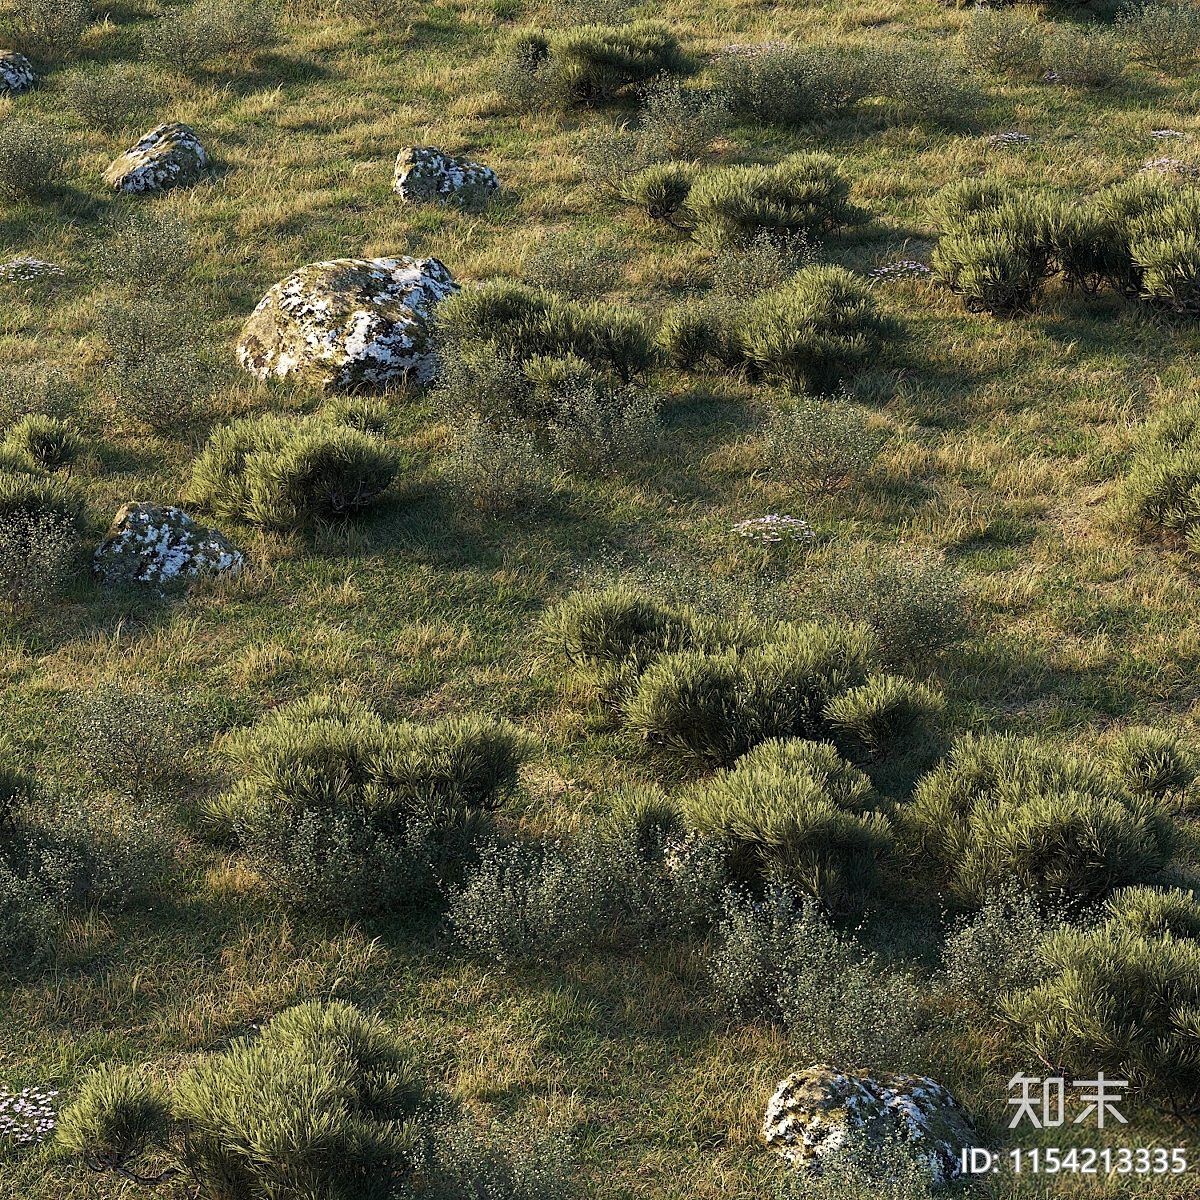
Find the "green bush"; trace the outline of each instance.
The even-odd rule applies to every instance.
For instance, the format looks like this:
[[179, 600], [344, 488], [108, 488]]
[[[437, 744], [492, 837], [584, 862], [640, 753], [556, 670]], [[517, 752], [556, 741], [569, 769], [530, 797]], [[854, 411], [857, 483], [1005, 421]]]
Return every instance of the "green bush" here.
[[64, 467], [69, 469], [83, 451], [84, 443], [68, 422], [39, 414], [28, 414], [9, 429], [4, 439], [3, 447], [28, 457], [37, 466], [46, 471], [55, 471]]
[[77, 49], [83, 34], [91, 20], [91, 9], [85, 0], [17, 0], [9, 9], [8, 30], [16, 48], [36, 61], [48, 64], [56, 63], [72, 56]]
[[209, 837], [221, 840], [234, 834], [274, 891], [290, 904], [340, 918], [393, 910], [429, 899], [433, 871], [447, 866], [484, 825], [484, 814], [501, 804], [514, 784], [517, 766], [528, 750], [528, 740], [509, 724], [474, 718], [448, 718], [429, 726], [385, 724], [362, 706], [316, 697], [279, 708], [252, 727], [228, 737], [224, 747], [237, 780], [231, 789], [208, 803], [202, 817]]
[[330, 424], [345, 426], [367, 434], [383, 437], [387, 434], [391, 418], [390, 410], [384, 401], [372, 396], [339, 395], [332, 398], [323, 405], [320, 411], [321, 418]]
[[1195, 1055], [1196, 1013], [1200, 1007], [1200, 908], [1191, 892], [1160, 892], [1134, 887], [1110, 897], [1105, 924], [1091, 930], [1063, 930], [1045, 945], [1047, 976], [1043, 982], [1004, 998], [1001, 1006], [1019, 1043], [1039, 1060], [1054, 1063], [1061, 1072], [1094, 1077], [1096, 1071], [1130, 1081], [1146, 1100], [1184, 1119], [1200, 1110], [1200, 1068]]
[[821, 402], [804, 400], [775, 412], [767, 428], [764, 465], [772, 477], [826, 494], [833, 493], [865, 480], [889, 435], [872, 422], [864, 410], [839, 401]]
[[578, 471], [611, 469], [619, 464], [640, 458], [655, 445], [661, 434], [658, 398], [634, 387], [610, 390], [591, 383], [562, 389], [556, 393], [556, 412], [546, 428], [555, 458], [568, 469]]
[[892, 848], [888, 821], [881, 813], [865, 811], [871, 786], [866, 777], [843, 761], [831, 745], [797, 739], [771, 740], [758, 744], [728, 769], [692, 789], [684, 798], [684, 813], [689, 825], [724, 847], [728, 872], [734, 880], [760, 887], [769, 882], [798, 888], [818, 899], [827, 910], [842, 911], [858, 908], [875, 885], [877, 861]]
[[812, 624], [780, 626], [765, 644], [742, 650], [685, 650], [656, 658], [641, 676], [636, 689], [623, 705], [626, 724], [638, 736], [683, 758], [715, 765], [728, 765], [758, 743], [774, 737], [822, 736], [826, 728], [821, 711], [829, 698], [863, 682], [874, 656], [874, 642], [868, 631], [856, 626], [840, 628]]
[[1141, 215], [1129, 223], [1129, 250], [1140, 273], [1142, 297], [1156, 306], [1173, 313], [1193, 318], [1200, 315], [1200, 191], [1180, 189], [1162, 206], [1147, 207]]
[[961, 67], [953, 58], [941, 53], [934, 55], [914, 48], [900, 46], [886, 50], [876, 50], [867, 55], [867, 69], [871, 93], [889, 102], [888, 107], [898, 119], [960, 124], [967, 118], [979, 99], [965, 81]]
[[1113, 500], [1113, 516], [1128, 531], [1138, 536], [1163, 536], [1184, 542], [1194, 550], [1200, 548], [1197, 526], [1200, 522], [1200, 399], [1195, 397], [1168, 408], [1146, 424], [1141, 433], [1137, 453]]
[[815, 264], [817, 247], [803, 230], [785, 237], [763, 228], [747, 244], [722, 246], [713, 253], [709, 265], [713, 292], [724, 303], [757, 299], [760, 295], [789, 283], [802, 268]]
[[[141, 210], [121, 215], [107, 224], [102, 238], [96, 240], [94, 256], [99, 272], [107, 282], [139, 295], [178, 292], [182, 287], [192, 255], [190, 229], [176, 214], [166, 210]], [[166, 338], [143, 338], [155, 345], [165, 345], [188, 332], [169, 323]], [[162, 305], [163, 301], [156, 294], [152, 303]]]
[[29, 517], [51, 516], [76, 529], [82, 525], [85, 512], [84, 500], [81, 492], [69, 481], [59, 476], [44, 476], [0, 470], [0, 524], [19, 514]]
[[528, 285], [544, 292], [558, 292], [575, 299], [591, 299], [610, 291], [621, 276], [620, 259], [614, 249], [564, 233], [547, 236], [525, 260], [521, 276]]
[[43, 123], [10, 116], [0, 124], [0, 191], [10, 197], [35, 197], [45, 192], [61, 175], [67, 155], [62, 139], [54, 128]]
[[56, 924], [54, 908], [47, 895], [44, 882], [35, 875], [15, 871], [0, 855], [0, 978], [17, 978], [41, 966], [51, 955]]
[[116, 64], [97, 71], [77, 69], [66, 74], [62, 84], [63, 100], [87, 125], [111, 134], [133, 129], [143, 130], [162, 103], [162, 94], [154, 79], [143, 69], [133, 65]]
[[70, 570], [77, 548], [77, 540], [71, 522], [48, 512], [36, 515], [20, 512], [0, 521], [0, 599], [12, 613], [21, 610], [35, 611], [54, 597]]
[[1126, 65], [1126, 54], [1110, 31], [1087, 32], [1073, 27], [1059, 27], [1046, 41], [1043, 54], [1043, 63], [1050, 78], [1057, 82], [1076, 87], [1101, 89], [1111, 87], [1119, 82], [1124, 73]]
[[1054, 269], [1053, 256], [1063, 218], [1062, 205], [1043, 197], [1018, 193], [1007, 196], [999, 189], [984, 185], [975, 187], [952, 185], [948, 193], [935, 198], [934, 211], [942, 217], [942, 236], [931, 259], [938, 279], [963, 296], [969, 310], [1011, 314], [1031, 308]]
[[556, 486], [553, 472], [530, 433], [505, 426], [496, 430], [477, 418], [465, 422], [455, 431], [453, 447], [446, 466], [447, 477], [472, 507], [491, 516], [505, 516], [520, 512], [535, 512], [545, 507], [554, 495]]
[[[731, 892], [726, 896], [726, 915], [718, 930], [718, 945], [711, 962], [714, 988], [725, 1007], [742, 1020], [765, 1019], [782, 1023], [810, 1057], [868, 1070], [911, 1065], [919, 1039], [919, 991], [911, 979], [888, 969], [873, 955], [863, 953], [852, 938], [837, 933], [811, 897], [799, 901], [784, 889], [771, 888], [762, 901]], [[893, 1195], [873, 1187], [862, 1195]]]
[[1134, 61], [1150, 65], [1164, 71], [1181, 72], [1191, 64], [1200, 48], [1200, 13], [1189, 3], [1149, 3], [1129, 4], [1117, 14], [1116, 25], [1118, 33]]
[[375, 505], [394, 479], [398, 464], [393, 450], [379, 438], [345, 426], [332, 426], [314, 418], [291, 418], [269, 415], [238, 420], [214, 430], [193, 466], [189, 493], [191, 500], [219, 516], [241, 519], [267, 527], [285, 529], [320, 522], [346, 520]]
[[709, 152], [715, 139], [725, 127], [728, 117], [725, 101], [721, 94], [684, 86], [674, 81], [660, 81], [648, 90], [642, 100], [636, 137], [636, 153], [639, 160], [649, 163], [667, 161], [693, 162]]
[[1042, 69], [1044, 35], [1037, 23], [1025, 14], [1009, 10], [976, 8], [962, 33], [960, 41], [963, 57], [971, 67], [997, 75], [1025, 78], [1036, 76]]
[[59, 1147], [68, 1154], [80, 1157], [91, 1170], [123, 1170], [152, 1146], [165, 1140], [169, 1123], [169, 1109], [164, 1090], [145, 1073], [126, 1066], [101, 1066], [92, 1071], [82, 1084], [75, 1099], [59, 1113], [55, 1137]]
[[687, 228], [687, 201], [691, 191], [694, 172], [690, 167], [675, 163], [661, 163], [650, 166], [626, 179], [621, 185], [620, 196], [628, 203], [640, 209], [649, 218], [662, 221], [676, 229]]
[[880, 314], [869, 288], [841, 266], [814, 266], [802, 269], [789, 284], [766, 294], [738, 315], [736, 333], [742, 356], [757, 372], [796, 391], [829, 392], [845, 377], [877, 356], [882, 343], [893, 334], [891, 324]]
[[645, 83], [667, 74], [677, 74], [686, 70], [687, 64], [675, 35], [661, 22], [640, 21], [616, 27], [596, 25], [582, 26], [551, 37], [548, 67], [552, 74], [556, 92], [575, 103], [593, 104], [610, 100], [634, 86]]
[[923, 684], [892, 675], [871, 677], [864, 684], [830, 700], [824, 709], [824, 718], [837, 733], [875, 755], [882, 755], [899, 748], [904, 743], [920, 742], [928, 739], [938, 725], [944, 706], [943, 697]]
[[652, 365], [653, 352], [649, 333], [641, 316], [625, 307], [600, 303], [582, 304], [514, 282], [497, 280], [474, 289], [463, 289], [439, 304], [437, 314], [438, 330], [453, 352], [486, 345], [503, 360], [522, 363], [539, 356], [562, 357], [573, 354], [598, 370], [614, 372], [624, 384]]
[[786, 45], [769, 47], [751, 55], [727, 53], [719, 59], [718, 72], [722, 90], [733, 112], [767, 123], [797, 125], [820, 120], [845, 110], [872, 93], [869, 62], [860, 53], [841, 47], [803, 47]]
[[1007, 884], [1048, 900], [1078, 903], [1101, 897], [1118, 888], [1152, 879], [1166, 865], [1174, 843], [1174, 826], [1152, 799], [1132, 797], [1115, 787], [1098, 767], [1035, 742], [1000, 736], [964, 737], [956, 742], [948, 759], [918, 782], [911, 804], [901, 811], [902, 838], [931, 881], [968, 907], [977, 907]]
[[273, 45], [276, 38], [276, 26], [273, 12], [268, 6], [255, 0], [200, 0], [188, 7], [172, 9], [152, 23], [143, 33], [143, 55], [151, 61], [187, 73], [215, 58], [237, 52], [255, 54]]
[[855, 214], [848, 202], [850, 183], [830, 156], [818, 153], [800, 152], [786, 157], [774, 166], [751, 165], [721, 168], [702, 174], [693, 185], [687, 202], [695, 221], [697, 239], [708, 245], [744, 244], [764, 229], [776, 235], [827, 234], [849, 223]]
[[1193, 756], [1174, 735], [1164, 730], [1149, 728], [1133, 728], [1125, 731], [1108, 745], [1106, 758], [1110, 773], [1115, 782], [1132, 794], [1163, 798], [1169, 793], [1185, 791], [1196, 778], [1196, 769]]

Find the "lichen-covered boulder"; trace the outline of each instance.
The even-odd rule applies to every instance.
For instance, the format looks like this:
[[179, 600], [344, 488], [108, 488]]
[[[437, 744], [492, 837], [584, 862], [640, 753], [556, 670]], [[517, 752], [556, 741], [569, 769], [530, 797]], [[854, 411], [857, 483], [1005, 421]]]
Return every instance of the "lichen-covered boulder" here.
[[35, 82], [35, 74], [32, 66], [28, 59], [16, 52], [0, 52], [0, 93], [17, 93], [32, 87]]
[[236, 573], [245, 565], [245, 555], [218, 531], [200, 526], [186, 513], [175, 507], [133, 502], [125, 505], [118, 511], [109, 531], [95, 552], [95, 571], [108, 583], [163, 583], [177, 580]]
[[405, 200], [413, 203], [454, 201], [467, 206], [477, 206], [500, 188], [495, 170], [464, 158], [450, 156], [433, 147], [411, 147], [400, 151], [396, 160], [392, 189]]
[[147, 133], [132, 147], [115, 160], [103, 174], [103, 181], [117, 191], [128, 193], [155, 192], [196, 182], [207, 165], [206, 152], [194, 131], [183, 123], [168, 123], [159, 126]]
[[400, 256], [395, 258], [334, 260], [304, 266], [269, 290], [246, 322], [236, 347], [240, 365], [259, 378], [303, 376], [332, 390], [381, 385], [410, 376], [423, 383], [432, 379], [438, 366], [432, 343], [432, 314], [438, 302], [457, 289], [452, 277], [441, 261]]
[[792, 1164], [820, 1173], [822, 1159], [841, 1147], [853, 1136], [876, 1142], [891, 1137], [909, 1149], [918, 1164], [929, 1171], [935, 1183], [944, 1183], [961, 1175], [961, 1148], [979, 1144], [971, 1119], [944, 1087], [929, 1077], [901, 1075], [875, 1077], [839, 1072], [828, 1066], [814, 1066], [787, 1076], [778, 1086], [767, 1107], [762, 1130], [764, 1142]]

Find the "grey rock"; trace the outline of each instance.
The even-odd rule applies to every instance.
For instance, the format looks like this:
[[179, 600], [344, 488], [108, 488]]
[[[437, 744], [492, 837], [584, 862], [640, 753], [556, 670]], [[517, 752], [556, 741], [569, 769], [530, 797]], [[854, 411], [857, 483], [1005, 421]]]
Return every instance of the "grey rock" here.
[[114, 161], [103, 174], [103, 181], [117, 191], [128, 193], [159, 192], [177, 186], [192, 184], [198, 180], [207, 164], [206, 152], [194, 131], [183, 123], [168, 123], [159, 126], [147, 133], [131, 148]]
[[236, 573], [245, 565], [245, 555], [217, 530], [203, 527], [179, 508], [146, 503], [133, 502], [123, 506], [116, 515], [108, 533], [95, 552], [94, 569], [108, 583], [162, 583], [177, 580]]

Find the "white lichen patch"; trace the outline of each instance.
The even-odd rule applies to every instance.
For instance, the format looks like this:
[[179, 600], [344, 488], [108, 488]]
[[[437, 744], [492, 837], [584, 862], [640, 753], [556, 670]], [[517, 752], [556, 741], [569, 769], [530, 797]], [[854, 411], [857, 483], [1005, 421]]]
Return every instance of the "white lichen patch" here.
[[820, 1172], [823, 1160], [853, 1136], [874, 1140], [895, 1137], [930, 1174], [934, 1183], [945, 1183], [961, 1174], [961, 1148], [976, 1144], [974, 1127], [969, 1117], [944, 1087], [929, 1077], [901, 1075], [878, 1077], [838, 1072], [828, 1066], [814, 1066], [787, 1076], [778, 1086], [767, 1107], [762, 1130], [764, 1142], [794, 1166]]
[[44, 276], [65, 276], [66, 272], [60, 267], [54, 264], [28, 257], [24, 257], [0, 264], [0, 282], [24, 282]]
[[183, 123], [167, 123], [157, 127], [146, 134], [107, 168], [103, 176], [104, 182], [117, 191], [128, 193], [154, 192], [196, 182], [207, 165], [207, 153], [194, 131]]
[[0, 52], [0, 92], [16, 93], [29, 89], [34, 85], [36, 77], [32, 66], [28, 59], [16, 52]]
[[495, 170], [464, 158], [450, 156], [433, 147], [411, 147], [400, 151], [397, 157], [393, 179], [393, 190], [405, 200], [412, 203], [456, 201], [468, 207], [475, 207], [500, 188]]
[[205, 529], [179, 508], [131, 502], [119, 510], [108, 533], [95, 552], [95, 571], [108, 582], [160, 583], [237, 572], [245, 565], [245, 554], [215, 529]]
[[237, 346], [238, 363], [259, 378], [303, 375], [334, 390], [381, 385], [410, 376], [423, 383], [432, 379], [438, 366], [432, 343], [432, 315], [437, 303], [457, 289], [449, 270], [436, 259], [392, 258], [335, 260], [307, 265], [271, 288], [246, 322]]

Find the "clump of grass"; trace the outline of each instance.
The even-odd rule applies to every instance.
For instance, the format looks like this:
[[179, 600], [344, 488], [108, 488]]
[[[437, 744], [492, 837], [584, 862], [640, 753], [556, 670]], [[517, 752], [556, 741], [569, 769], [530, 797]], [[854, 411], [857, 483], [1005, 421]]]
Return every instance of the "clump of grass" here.
[[1192, 783], [1197, 775], [1194, 757], [1177, 737], [1165, 730], [1150, 728], [1133, 728], [1126, 730], [1110, 743], [1107, 749], [1107, 764], [1114, 779], [1132, 794], [1150, 796], [1161, 799], [1171, 793], [1184, 792]]
[[3, 445], [5, 449], [27, 457], [36, 467], [49, 472], [66, 468], [67, 472], [83, 451], [85, 443], [69, 422], [54, 417], [31, 413], [23, 417], [11, 427], [5, 435]]

